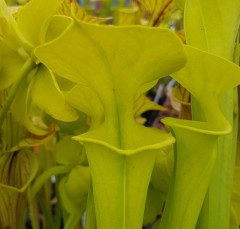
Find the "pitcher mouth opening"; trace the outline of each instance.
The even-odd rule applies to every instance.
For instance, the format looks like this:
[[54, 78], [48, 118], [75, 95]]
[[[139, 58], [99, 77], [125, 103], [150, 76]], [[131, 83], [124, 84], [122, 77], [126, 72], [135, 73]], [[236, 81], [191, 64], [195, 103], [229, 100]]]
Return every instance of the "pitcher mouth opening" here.
[[223, 125], [221, 126], [219, 125], [220, 128], [218, 129], [210, 129], [208, 123], [206, 122], [197, 121], [189, 120], [177, 119], [169, 117], [168, 117], [161, 120], [164, 124], [170, 127], [176, 127], [184, 129], [209, 135], [218, 135], [216, 136], [222, 135], [226, 135], [230, 133], [231, 133], [232, 129], [231, 125], [230, 125], [226, 123], [224, 127]]
[[80, 142], [80, 144], [88, 143], [92, 143], [98, 145], [100, 145], [109, 149], [121, 155], [126, 155], [126, 156], [135, 154], [139, 153], [143, 151], [150, 150], [154, 150], [162, 148], [170, 145], [174, 143], [175, 142], [175, 138], [170, 135], [169, 134], [169, 138], [167, 138], [163, 141], [158, 140], [160, 141], [158, 143], [154, 143], [150, 145], [141, 146], [136, 148], [137, 149], [121, 149], [114, 146], [110, 144], [105, 141], [100, 140], [91, 138], [89, 137], [85, 137], [83, 135], [77, 136], [73, 137], [73, 139], [79, 142]]

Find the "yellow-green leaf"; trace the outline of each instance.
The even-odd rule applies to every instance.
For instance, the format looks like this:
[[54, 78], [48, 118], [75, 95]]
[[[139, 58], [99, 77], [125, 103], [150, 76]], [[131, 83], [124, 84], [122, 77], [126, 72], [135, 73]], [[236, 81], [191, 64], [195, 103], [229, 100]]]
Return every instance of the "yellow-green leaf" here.
[[211, 1], [207, 0], [193, 0], [186, 2], [185, 15], [185, 29], [186, 33], [187, 43], [193, 46], [201, 49], [221, 56], [230, 60], [232, 60], [234, 47], [240, 21], [240, 4], [239, 0], [234, 0], [230, 1], [220, 0], [221, 1], [215, 0]]
[[51, 19], [48, 25], [46, 33], [44, 39], [45, 42], [51, 41], [51, 40], [55, 39], [64, 32], [64, 31], [71, 23], [73, 19], [69, 18], [71, 17], [66, 17], [62, 16], [54, 15]]
[[184, 10], [185, 4], [185, 0], [175, 0], [175, 3], [178, 8], [182, 10]]
[[9, 153], [8, 152], [1, 155], [0, 160], [0, 164], [2, 169], [0, 175], [0, 188], [4, 187], [5, 188], [11, 190], [18, 191], [16, 192], [21, 192], [25, 191], [28, 186], [35, 176], [38, 169], [38, 163], [36, 158], [34, 154], [31, 152], [27, 150], [20, 150], [22, 151], [18, 151]]
[[102, 103], [97, 94], [87, 86], [80, 84], [78, 84], [68, 92], [66, 94], [66, 99], [69, 103], [70, 105], [79, 110], [85, 113], [91, 117], [91, 126], [99, 125], [103, 120], [104, 116], [104, 112]]
[[[234, 172], [235, 172], [234, 176], [233, 185], [232, 195], [231, 202], [231, 218], [230, 225], [234, 225], [239, 226], [240, 224], [240, 167], [238, 166], [236, 166]], [[238, 227], [231, 227], [231, 229], [236, 228]]]
[[0, 164], [1, 168], [0, 175], [0, 228], [14, 228], [23, 227], [25, 221], [27, 205], [27, 199], [26, 190], [30, 183], [36, 175], [38, 168], [38, 162], [34, 154], [26, 150], [16, 151], [17, 152], [7, 153], [1, 154], [0, 159]]
[[57, 143], [56, 148], [56, 159], [57, 163], [64, 165], [73, 164], [71, 165], [79, 164], [82, 162], [83, 154], [83, 146], [81, 145], [77, 142], [71, 139], [71, 137], [67, 137], [62, 139]]
[[90, 181], [90, 174], [89, 167], [77, 166], [71, 170], [69, 176], [61, 180], [61, 183], [59, 188], [60, 190], [60, 194], [63, 204], [64, 208], [66, 209], [68, 213], [78, 215], [82, 215], [86, 209], [87, 202], [88, 192]]
[[[134, 98], [137, 92], [142, 86], [179, 69], [185, 64], [185, 55], [179, 40], [169, 29], [149, 28], [139, 26], [119, 27], [87, 24], [78, 22], [74, 22], [71, 28], [58, 39], [43, 46], [36, 49], [36, 54], [41, 61], [59, 75], [89, 87], [98, 95], [103, 105], [107, 110], [105, 112], [110, 114], [116, 111], [112, 108], [115, 95], [118, 97], [118, 105], [120, 109], [129, 110], [126, 112], [132, 112], [132, 106]], [[128, 100], [128, 108], [124, 108], [124, 100]], [[64, 47], [67, 51], [63, 53], [60, 47]], [[125, 90], [126, 86], [130, 90]]]
[[14, 119], [20, 124], [26, 128], [31, 134], [38, 136], [42, 136], [47, 135], [48, 131], [48, 127], [45, 125], [39, 126], [35, 125], [29, 113], [29, 109], [31, 102], [29, 94], [28, 86], [27, 82], [23, 82], [16, 94], [16, 95], [11, 107], [11, 111]]
[[19, 10], [17, 20], [18, 27], [26, 39], [34, 46], [43, 42], [44, 40], [45, 34], [47, 27], [47, 23], [49, 19], [55, 12], [58, 7], [59, 7], [63, 0], [50, 0], [52, 1], [46, 0], [39, 1], [37, 0], [31, 0]]
[[[164, 210], [163, 217], [160, 223], [160, 228], [163, 229], [167, 228], [170, 229], [180, 228], [189, 229], [195, 227], [210, 180], [215, 162], [216, 154], [216, 150], [218, 135], [224, 134], [224, 132], [212, 130], [214, 131], [207, 130], [208, 125], [202, 122], [181, 120], [170, 118], [166, 118], [161, 121], [171, 127], [177, 139], [175, 149], [175, 161], [173, 177], [172, 178], [169, 192]], [[184, 210], [179, 212], [179, 207]], [[198, 192], [195, 192], [197, 188]]]
[[[174, 143], [174, 138], [167, 134], [158, 130], [150, 129], [137, 124], [134, 119], [134, 102], [140, 91], [147, 88], [160, 78], [170, 74], [183, 67], [186, 61], [184, 50], [180, 41], [173, 32], [167, 29], [153, 28], [138, 26], [128, 26], [122, 27], [87, 24], [82, 22], [75, 21], [58, 39], [35, 49], [35, 53], [39, 60], [59, 75], [89, 88], [101, 103], [104, 110], [104, 121], [95, 126], [85, 134], [74, 137], [74, 139], [84, 144], [93, 180], [93, 192], [96, 209], [102, 209], [96, 211], [97, 223], [99, 229], [113, 228], [118, 229], [127, 228], [132, 229], [141, 227], [144, 210], [144, 204], [148, 186], [157, 151], [161, 148]], [[99, 113], [94, 112], [93, 117], [98, 119]], [[65, 47], [66, 52], [62, 52], [60, 47]], [[91, 103], [87, 109], [92, 110]], [[113, 214], [109, 219], [109, 212]], [[85, 100], [84, 105], [88, 103]], [[78, 107], [81, 109], [82, 104]]]
[[[201, 51], [190, 46], [186, 46], [186, 50], [188, 55], [188, 61], [185, 67], [176, 73], [171, 76], [178, 81], [181, 85], [185, 87], [204, 108], [205, 117], [202, 118], [207, 120], [209, 125], [219, 130], [224, 129], [230, 131], [231, 129], [225, 118], [223, 117], [219, 107], [218, 100], [218, 96], [224, 92], [236, 86], [240, 83], [240, 68], [235, 64], [227, 60], [209, 53]], [[208, 98], [207, 100], [204, 98]]]
[[53, 74], [52, 72], [42, 65], [43, 66], [39, 66], [39, 68], [37, 72], [34, 76], [35, 77], [31, 90], [31, 95], [34, 103], [44, 110], [47, 113], [55, 118], [59, 120], [66, 121], [72, 121], [77, 120], [78, 116], [75, 110], [67, 103], [63, 94], [60, 90], [57, 84]]
[[25, 62], [25, 60], [18, 55], [18, 53], [14, 51], [7, 46], [7, 44], [2, 41], [0, 41], [0, 60], [1, 58], [0, 67], [0, 91], [7, 88], [8, 87], [17, 80], [19, 75], [19, 71]]

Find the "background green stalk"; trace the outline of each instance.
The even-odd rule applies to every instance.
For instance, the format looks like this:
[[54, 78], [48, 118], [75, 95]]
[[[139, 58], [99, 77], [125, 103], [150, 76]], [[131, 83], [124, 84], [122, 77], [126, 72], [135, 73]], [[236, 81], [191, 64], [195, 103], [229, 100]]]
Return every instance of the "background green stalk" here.
[[50, 168], [42, 173], [37, 179], [33, 185], [31, 189], [31, 194], [30, 198], [34, 198], [34, 197], [39, 191], [42, 186], [49, 180], [51, 176], [56, 175], [68, 173], [71, 170], [71, 166], [59, 165]]
[[81, 219], [79, 215], [69, 215], [68, 219], [64, 227], [64, 229], [70, 229], [77, 228], [77, 226], [79, 223]]
[[40, 228], [38, 214], [39, 211], [36, 199], [31, 197], [31, 190], [29, 187], [27, 192], [28, 198], [28, 200], [29, 214], [31, 222], [32, 228], [34, 229], [38, 229]]
[[60, 186], [59, 185], [60, 176], [55, 176], [56, 178], [55, 190], [56, 194], [57, 202], [55, 208], [54, 221], [53, 225], [54, 225], [53, 229], [59, 229], [61, 227], [62, 213], [62, 205], [61, 201], [57, 201], [61, 199], [58, 189], [56, 188]]

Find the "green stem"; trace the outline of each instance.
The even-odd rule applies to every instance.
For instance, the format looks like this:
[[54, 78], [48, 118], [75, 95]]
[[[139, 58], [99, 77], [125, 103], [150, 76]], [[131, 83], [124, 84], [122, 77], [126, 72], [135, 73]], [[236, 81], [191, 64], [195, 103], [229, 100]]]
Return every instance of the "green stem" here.
[[36, 204], [36, 199], [30, 198], [31, 193], [29, 187], [28, 189], [28, 193], [27, 191], [28, 197], [28, 199], [29, 213], [31, 221], [32, 228], [35, 229], [40, 229], [39, 224], [38, 211], [37, 202]]
[[33, 185], [31, 191], [31, 198], [33, 198], [39, 190], [40, 189], [42, 185], [44, 185], [47, 180], [53, 175], [67, 173], [71, 170], [71, 166], [61, 165], [63, 166], [56, 166], [49, 169], [44, 172], [38, 177], [36, 181]]
[[76, 228], [77, 224], [80, 222], [80, 218], [79, 215], [69, 215], [66, 225], [65, 224], [64, 229], [72, 229]]
[[43, 228], [49, 229], [47, 228], [52, 228], [52, 224], [51, 217], [48, 213], [48, 212], [45, 207], [44, 202], [43, 204], [42, 197], [39, 195], [37, 195], [37, 200], [40, 207], [42, 213], [44, 217], [44, 224]]
[[61, 226], [61, 219], [62, 213], [61, 208], [60, 195], [58, 190], [57, 190], [59, 186], [59, 178], [57, 175], [56, 178], [55, 189], [57, 201], [55, 208], [54, 221], [54, 229], [59, 229]]
[[30, 72], [34, 67], [35, 66], [35, 62], [34, 62], [33, 58], [29, 58], [25, 63], [22, 68], [18, 78], [18, 81], [14, 84], [13, 85], [10, 89], [8, 96], [0, 112], [0, 129], [1, 129], [6, 116], [9, 109], [12, 103], [19, 88], [24, 81], [27, 77]]
[[41, 196], [41, 200], [40, 200], [44, 209], [43, 214], [44, 212], [43, 216], [46, 220], [47, 229], [48, 228], [53, 228], [53, 218], [52, 213], [51, 196], [51, 192], [52, 184], [51, 186], [51, 181], [50, 179], [47, 183], [46, 181], [42, 189], [43, 191]]
[[95, 209], [93, 196], [93, 192], [92, 181], [90, 184], [88, 196], [87, 206], [86, 215], [85, 228], [88, 229], [96, 229], [96, 220]]

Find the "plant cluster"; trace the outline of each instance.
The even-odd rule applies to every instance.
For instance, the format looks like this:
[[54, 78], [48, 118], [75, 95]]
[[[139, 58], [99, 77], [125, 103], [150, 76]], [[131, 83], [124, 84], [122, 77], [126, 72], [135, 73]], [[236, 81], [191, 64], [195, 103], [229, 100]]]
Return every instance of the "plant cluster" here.
[[[238, 94], [237, 87], [240, 83], [239, 48], [240, 0], [143, 0], [111, 2], [107, 0], [101, 1], [80, 1], [81, 5], [75, 0], [54, 0], [8, 1], [0, 0], [0, 228], [20, 229], [24, 228], [43, 229], [138, 229], [142, 228], [163, 229], [238, 229], [240, 225], [240, 154], [238, 146]], [[167, 111], [164, 107], [154, 103], [146, 95], [155, 85], [170, 76], [177, 85], [170, 96], [181, 104], [180, 117], [167, 117], [160, 120], [167, 128], [161, 129], [143, 126], [142, 114], [148, 110]]]

